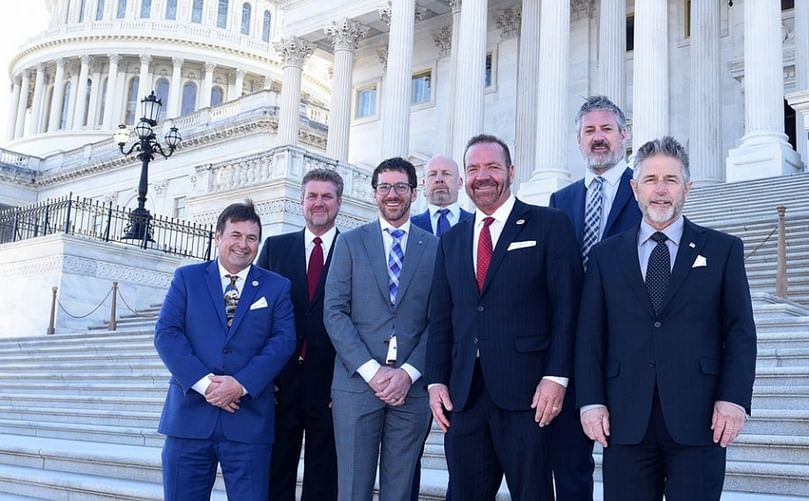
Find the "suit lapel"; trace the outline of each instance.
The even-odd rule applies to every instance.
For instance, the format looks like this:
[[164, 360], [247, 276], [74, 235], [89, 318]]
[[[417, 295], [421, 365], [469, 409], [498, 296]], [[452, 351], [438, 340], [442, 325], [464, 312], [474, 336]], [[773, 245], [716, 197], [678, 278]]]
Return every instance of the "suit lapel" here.
[[283, 275], [289, 277], [292, 283], [292, 294], [296, 304], [307, 304], [308, 300], [308, 295], [306, 275], [306, 259], [304, 230], [294, 234], [290, 240], [291, 245], [284, 250], [283, 259], [285, 269]]
[[409, 234], [405, 251], [403, 266], [400, 274], [399, 287], [396, 298], [396, 305], [399, 304], [414, 276], [422, 257], [425, 248], [424, 241], [425, 235], [411, 224], [410, 236]]
[[572, 208], [573, 222], [579, 249], [581, 247], [583, 238], [584, 226], [584, 217], [586, 202], [586, 188], [583, 179], [576, 182], [576, 187], [573, 192]]
[[218, 260], [214, 260], [209, 263], [206, 274], [206, 281], [207, 287], [220, 323], [220, 328], [227, 331], [224, 298], [224, 294], [222, 284], [222, 280], [219, 274]]
[[617, 254], [620, 264], [632, 291], [636, 296], [639, 302], [645, 306], [650, 316], [654, 317], [654, 310], [641, 272], [640, 263], [638, 255], [637, 236], [640, 227], [636, 226], [631, 229], [621, 234], [617, 243], [619, 247]]
[[389, 303], [389, 281], [387, 269], [387, 257], [385, 254], [380, 224], [378, 219], [364, 227], [365, 234], [363, 240], [368, 257], [369, 265], [376, 280], [380, 290], [387, 303]]
[[257, 292], [262, 283], [256, 278], [258, 273], [255, 266], [251, 266], [242, 288], [239, 300], [231, 326], [228, 332], [228, 337], [231, 337], [237, 330], [242, 320], [253, 303]]
[[671, 301], [681, 287], [691, 271], [692, 267], [697, 255], [700, 253], [706, 242], [706, 236], [704, 230], [685, 219], [682, 238], [679, 244], [672, 273], [663, 301], [660, 311], [662, 315], [666, 310]]
[[619, 214], [621, 213], [626, 205], [633, 196], [631, 187], [628, 180], [631, 179], [631, 170], [627, 168], [621, 178], [616, 195], [609, 213], [608, 219], [603, 233], [605, 237], [608, 235]]
[[485, 292], [497, 269], [505, 256], [509, 246], [525, 226], [528, 219], [529, 213], [528, 206], [517, 199], [511, 212], [508, 217], [494, 249], [481, 293], [481, 295]]

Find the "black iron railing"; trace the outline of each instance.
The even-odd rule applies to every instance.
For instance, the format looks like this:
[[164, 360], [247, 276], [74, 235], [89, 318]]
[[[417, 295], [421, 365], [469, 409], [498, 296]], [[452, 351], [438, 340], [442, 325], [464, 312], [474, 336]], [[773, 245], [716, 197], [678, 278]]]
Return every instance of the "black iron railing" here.
[[125, 238], [132, 223], [131, 211], [110, 203], [76, 197], [71, 195], [22, 207], [0, 210], [0, 244], [29, 239], [56, 233], [63, 233], [108, 242], [116, 242], [159, 251], [174, 255], [209, 260], [212, 255], [213, 232], [211, 227], [164, 216], [155, 215], [140, 223], [148, 225], [147, 231], [140, 232], [143, 238], [135, 239]]

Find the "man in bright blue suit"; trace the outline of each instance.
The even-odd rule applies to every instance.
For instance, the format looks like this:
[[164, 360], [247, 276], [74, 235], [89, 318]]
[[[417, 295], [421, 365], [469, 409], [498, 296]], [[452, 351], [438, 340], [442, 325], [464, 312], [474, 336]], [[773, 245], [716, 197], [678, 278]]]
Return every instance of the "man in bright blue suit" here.
[[[583, 263], [586, 267], [589, 249], [603, 239], [620, 233], [640, 223], [641, 213], [631, 191], [632, 169], [628, 168], [624, 159], [624, 151], [627, 134], [625, 117], [621, 109], [604, 96], [594, 96], [587, 99], [576, 116], [578, 146], [587, 163], [587, 170], [584, 178], [551, 195], [549, 206], [564, 210], [574, 225]], [[551, 440], [550, 457], [555, 480], [557, 501], [592, 501], [594, 462], [592, 457], [593, 443], [582, 431], [575, 403], [575, 379], [569, 383], [561, 415], [551, 424]]]
[[162, 454], [164, 494], [165, 500], [208, 501], [216, 476], [217, 462], [221, 467], [229, 499], [266, 501], [268, 494], [268, 476], [274, 429], [274, 403], [273, 380], [293, 353], [295, 346], [295, 330], [289, 280], [252, 265], [261, 239], [261, 224], [252, 202], [229, 205], [219, 216], [215, 236], [219, 257], [214, 261], [182, 267], [176, 270], [156, 325], [155, 347], [172, 376], [158, 429], [166, 438]]
[[462, 184], [457, 163], [449, 157], [442, 155], [435, 155], [425, 165], [423, 180], [425, 195], [429, 203], [427, 210], [411, 217], [413, 224], [439, 237], [451, 227], [460, 222], [471, 218], [473, 214], [461, 208], [458, 202], [459, 189]]

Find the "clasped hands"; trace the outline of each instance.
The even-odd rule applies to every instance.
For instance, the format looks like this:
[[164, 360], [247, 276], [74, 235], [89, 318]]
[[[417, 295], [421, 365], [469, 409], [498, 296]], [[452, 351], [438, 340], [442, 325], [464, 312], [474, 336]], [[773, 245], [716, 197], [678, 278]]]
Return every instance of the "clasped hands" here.
[[400, 406], [404, 404], [406, 396], [412, 384], [409, 374], [404, 369], [381, 366], [368, 383], [371, 388], [375, 393], [375, 396], [387, 404], [393, 406]]
[[239, 403], [243, 393], [243, 387], [236, 379], [231, 376], [223, 375], [213, 375], [208, 377], [211, 382], [208, 386], [205, 392], [205, 398], [208, 403], [230, 413], [235, 413], [239, 408]]

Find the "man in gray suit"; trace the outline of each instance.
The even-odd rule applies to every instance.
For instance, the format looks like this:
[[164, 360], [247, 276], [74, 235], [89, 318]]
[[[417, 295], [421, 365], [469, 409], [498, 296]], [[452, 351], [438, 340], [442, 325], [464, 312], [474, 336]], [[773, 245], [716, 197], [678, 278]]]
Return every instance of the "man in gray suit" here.
[[419, 380], [424, 370], [430, 291], [438, 238], [410, 223], [410, 205], [416, 197], [417, 178], [414, 166], [402, 158], [392, 158], [379, 163], [372, 175], [372, 185], [380, 216], [378, 220], [338, 235], [325, 288], [324, 322], [337, 354], [332, 385], [333, 414], [338, 465], [338, 497], [340, 501], [368, 501], [372, 499], [377, 462], [380, 470], [380, 501], [408, 501], [417, 460], [428, 429], [430, 415], [425, 387]]

